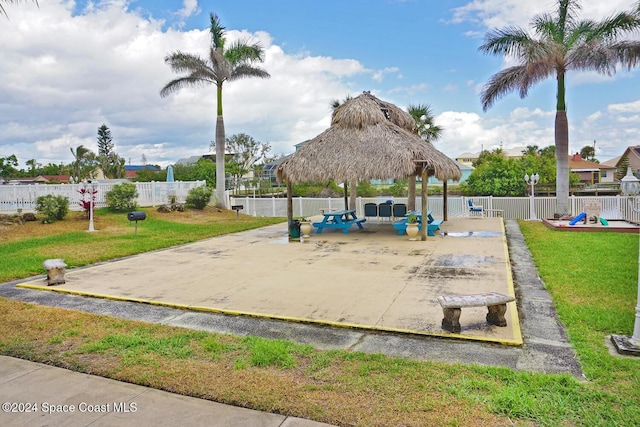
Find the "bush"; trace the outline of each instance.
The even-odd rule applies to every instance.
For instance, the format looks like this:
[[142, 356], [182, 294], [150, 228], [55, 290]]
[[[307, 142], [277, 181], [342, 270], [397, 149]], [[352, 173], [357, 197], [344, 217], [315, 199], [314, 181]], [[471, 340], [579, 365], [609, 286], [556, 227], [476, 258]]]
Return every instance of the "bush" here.
[[127, 212], [136, 210], [137, 206], [136, 198], [138, 197], [137, 190], [135, 184], [129, 183], [122, 183], [114, 186], [111, 191], [107, 192], [106, 196], [106, 200], [108, 208], [115, 211], [127, 211]]
[[386, 192], [387, 192], [393, 196], [400, 197], [405, 197], [408, 195], [408, 191], [407, 180], [397, 180], [394, 184], [387, 188]]
[[358, 185], [357, 186], [357, 195], [361, 197], [374, 197], [378, 195], [378, 192], [376, 188], [368, 181], [359, 181]]
[[186, 200], [187, 205], [201, 210], [205, 208], [210, 202], [213, 191], [210, 187], [202, 186], [190, 189], [189, 191]]
[[69, 202], [68, 198], [63, 196], [45, 195], [37, 198], [36, 203], [36, 211], [41, 214], [45, 215], [45, 217], [42, 221], [42, 223], [50, 223], [56, 220], [62, 220], [67, 215], [69, 208]]
[[328, 182], [308, 182], [292, 185], [292, 195], [295, 197], [342, 197], [344, 190], [333, 181]]

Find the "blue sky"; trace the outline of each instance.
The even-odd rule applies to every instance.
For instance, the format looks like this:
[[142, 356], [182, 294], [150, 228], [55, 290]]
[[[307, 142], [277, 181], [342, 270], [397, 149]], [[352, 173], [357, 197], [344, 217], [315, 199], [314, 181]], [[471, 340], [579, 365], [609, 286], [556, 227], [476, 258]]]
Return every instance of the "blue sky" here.
[[[82, 145], [96, 150], [97, 129], [104, 123], [111, 129], [116, 151], [131, 164], [140, 164], [144, 155], [149, 163], [165, 166], [187, 156], [209, 153], [215, 125], [215, 88], [187, 89], [163, 99], [158, 94], [163, 85], [176, 76], [163, 61], [166, 54], [177, 50], [204, 55], [208, 45], [209, 12], [218, 13], [230, 39], [245, 38], [262, 43], [267, 55], [263, 67], [273, 76], [269, 80], [249, 79], [225, 84], [223, 105], [227, 136], [242, 132], [272, 146], [271, 154], [292, 153], [294, 144], [318, 135], [329, 126], [331, 100], [368, 91], [405, 109], [410, 104], [429, 103], [444, 132], [436, 147], [451, 157], [486, 149], [552, 145], [556, 87], [552, 79], [535, 86], [524, 100], [512, 93], [501, 99], [487, 113], [482, 111], [478, 93], [486, 81], [508, 63], [502, 58], [485, 56], [477, 50], [487, 30], [512, 24], [526, 28], [534, 15], [553, 9], [554, 1], [526, 2], [519, 0], [333, 0], [313, 1], [291, 0], [194, 0], [92, 1], [40, 0], [38, 8], [30, 2], [5, 6], [9, 18], [0, 17], [0, 146], [0, 157], [16, 154], [22, 168], [30, 158], [42, 164], [72, 162], [70, 149]], [[596, 142], [597, 156], [602, 162], [621, 154], [627, 146], [640, 144], [640, 70], [620, 70], [613, 78], [584, 72], [569, 74], [567, 94], [571, 152]], [[634, 0], [584, 0], [582, 17], [599, 19], [633, 6]]]

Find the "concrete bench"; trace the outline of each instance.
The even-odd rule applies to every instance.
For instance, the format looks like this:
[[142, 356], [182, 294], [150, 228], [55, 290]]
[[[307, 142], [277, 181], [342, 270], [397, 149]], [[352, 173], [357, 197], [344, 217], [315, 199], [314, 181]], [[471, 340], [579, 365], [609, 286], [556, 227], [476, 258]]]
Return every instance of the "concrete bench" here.
[[47, 271], [47, 281], [49, 286], [54, 285], [66, 283], [64, 278], [66, 265], [63, 259], [48, 259], [43, 262], [43, 266]]
[[478, 307], [485, 306], [489, 309], [486, 317], [487, 323], [502, 327], [508, 326], [505, 318], [506, 308], [506, 303], [515, 301], [514, 297], [493, 292], [487, 293], [467, 295], [457, 295], [439, 296], [437, 299], [443, 309], [444, 317], [442, 321], [442, 328], [454, 333], [458, 333], [461, 329], [459, 321], [461, 313], [461, 308], [468, 307]]

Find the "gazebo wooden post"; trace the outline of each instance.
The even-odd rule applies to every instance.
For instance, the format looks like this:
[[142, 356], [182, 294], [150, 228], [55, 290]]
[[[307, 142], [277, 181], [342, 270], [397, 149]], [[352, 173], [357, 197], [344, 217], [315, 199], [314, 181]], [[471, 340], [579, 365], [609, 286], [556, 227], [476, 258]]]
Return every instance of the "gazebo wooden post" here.
[[348, 200], [348, 184], [346, 180], [345, 180], [343, 184], [344, 209], [346, 210], [349, 209]]
[[357, 208], [357, 180], [354, 179], [350, 184], [350, 192], [349, 209], [356, 210]]
[[421, 199], [422, 225], [420, 232], [421, 232], [421, 241], [427, 241], [428, 225], [428, 214], [427, 191], [427, 179], [428, 181], [427, 170], [425, 166], [422, 171]]
[[447, 196], [448, 189], [447, 191], [448, 184], [447, 180], [444, 180], [443, 183], [443, 221], [447, 221], [448, 219], [448, 194]]
[[289, 229], [291, 222], [293, 219], [293, 213], [292, 192], [292, 185], [290, 181], [291, 180], [287, 180], [287, 225], [288, 235], [289, 233]]
[[407, 209], [408, 211], [412, 211], [416, 210], [415, 202], [416, 200], [416, 184], [417, 176], [412, 176], [408, 178], [408, 194]]

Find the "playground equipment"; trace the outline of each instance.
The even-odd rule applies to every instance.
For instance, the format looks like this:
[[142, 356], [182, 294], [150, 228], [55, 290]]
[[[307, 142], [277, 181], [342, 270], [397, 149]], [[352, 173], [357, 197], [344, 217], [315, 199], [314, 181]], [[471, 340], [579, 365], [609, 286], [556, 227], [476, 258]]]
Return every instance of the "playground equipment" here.
[[588, 225], [592, 218], [596, 226], [597, 225], [608, 226], [608, 221], [600, 216], [601, 210], [601, 205], [599, 201], [589, 200], [584, 203], [584, 207], [585, 211], [576, 216], [574, 219], [569, 222], [569, 226], [575, 226], [578, 222], [583, 221], [585, 225]]

